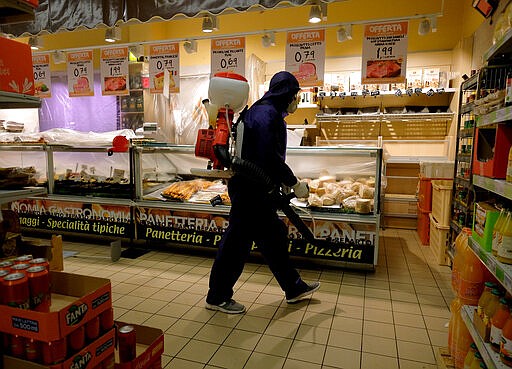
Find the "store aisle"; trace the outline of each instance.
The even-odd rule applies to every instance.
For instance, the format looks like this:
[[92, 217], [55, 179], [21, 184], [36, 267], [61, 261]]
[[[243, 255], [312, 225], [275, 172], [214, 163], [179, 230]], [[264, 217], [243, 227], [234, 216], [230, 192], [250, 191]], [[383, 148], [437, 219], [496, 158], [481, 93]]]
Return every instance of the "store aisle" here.
[[117, 320], [157, 327], [165, 331], [164, 368], [183, 369], [216, 368], [243, 369], [328, 369], [333, 368], [356, 369], [437, 369], [434, 353], [437, 347], [447, 346], [447, 325], [450, 315], [448, 307], [453, 295], [450, 288], [451, 270], [436, 264], [428, 246], [421, 246], [416, 231], [389, 229], [381, 232], [381, 246], [377, 271], [371, 273], [316, 267], [300, 270], [306, 280], [320, 280], [323, 286], [311, 299], [289, 306], [266, 265], [251, 263], [247, 264], [234, 297], [249, 308], [245, 315], [229, 315], [204, 309], [204, 301], [212, 258], [160, 252], [151, 252], [137, 259], [122, 259], [114, 264], [109, 260], [109, 247], [87, 244], [65, 242], [65, 251], [79, 251], [78, 255], [65, 259], [65, 271], [108, 278], [112, 280], [114, 313]]

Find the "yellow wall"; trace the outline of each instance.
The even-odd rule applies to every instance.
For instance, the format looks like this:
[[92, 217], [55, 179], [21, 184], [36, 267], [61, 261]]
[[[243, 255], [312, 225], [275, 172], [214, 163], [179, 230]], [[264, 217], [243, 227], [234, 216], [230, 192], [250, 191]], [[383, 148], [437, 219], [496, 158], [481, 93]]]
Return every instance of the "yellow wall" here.
[[[361, 55], [363, 24], [353, 24], [353, 39], [342, 43], [336, 41], [336, 26], [342, 23], [361, 22], [379, 19], [402, 17], [406, 18], [419, 14], [429, 14], [440, 13], [442, 0], [425, 1], [396, 0], [392, 1], [372, 0], [334, 2], [328, 5], [328, 20], [318, 25], [319, 29], [328, 25], [337, 25], [326, 30], [326, 58], [353, 56]], [[218, 17], [220, 29], [212, 34], [211, 37], [227, 36], [242, 33], [258, 33], [246, 36], [246, 55], [255, 54], [266, 62], [280, 61], [285, 59], [285, 31], [276, 32], [276, 47], [262, 48], [261, 37], [266, 30], [282, 30], [289, 28], [311, 27], [307, 20], [310, 6], [295, 7], [231, 14], [223, 14]], [[443, 16], [438, 18], [438, 31], [424, 36], [417, 35], [419, 19], [410, 19], [409, 44], [409, 53], [439, 50], [453, 50], [461, 39], [473, 33], [484, 18], [471, 8], [471, 2], [466, 0], [444, 0]], [[181, 49], [180, 62], [182, 66], [209, 64], [210, 52], [210, 40], [201, 30], [201, 18], [187, 18], [168, 21], [158, 21], [142, 24], [132, 21], [122, 27], [122, 40], [117, 43], [135, 43], [170, 39], [203, 38], [198, 40], [198, 53], [189, 55]], [[54, 34], [42, 36], [45, 48], [41, 51], [93, 46], [110, 45], [103, 40], [105, 28], [90, 30], [77, 30], [69, 32], [65, 31]], [[65, 64], [53, 66], [53, 70], [64, 70]]]

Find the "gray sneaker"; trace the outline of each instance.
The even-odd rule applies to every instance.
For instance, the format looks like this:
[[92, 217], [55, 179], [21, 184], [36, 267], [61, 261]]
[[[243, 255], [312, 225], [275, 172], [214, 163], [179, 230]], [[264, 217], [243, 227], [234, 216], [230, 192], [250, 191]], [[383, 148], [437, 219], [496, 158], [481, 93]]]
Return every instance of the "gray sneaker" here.
[[308, 284], [304, 282], [301, 281], [301, 286], [296, 290], [290, 294], [286, 294], [286, 302], [289, 303], [295, 303], [312, 294], [320, 288], [320, 282], [316, 281]]
[[229, 314], [240, 314], [245, 312], [246, 311], [245, 306], [241, 304], [236, 302], [236, 301], [232, 299], [230, 300], [217, 305], [206, 303], [205, 308], [211, 310], [215, 310], [223, 312]]

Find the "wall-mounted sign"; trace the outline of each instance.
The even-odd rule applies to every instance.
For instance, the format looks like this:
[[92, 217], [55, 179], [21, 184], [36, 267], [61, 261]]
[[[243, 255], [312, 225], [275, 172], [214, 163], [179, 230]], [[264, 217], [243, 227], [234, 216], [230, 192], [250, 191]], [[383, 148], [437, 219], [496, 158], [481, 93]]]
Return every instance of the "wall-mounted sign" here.
[[80, 51], [67, 53], [67, 75], [69, 95], [71, 97], [86, 96], [94, 96], [94, 82], [93, 59], [93, 50], [84, 50]]
[[128, 47], [114, 47], [112, 48], [105, 48], [101, 49], [100, 67], [102, 94], [105, 95], [129, 95], [129, 84]]
[[307, 30], [309, 31], [288, 32], [287, 36], [287, 40], [285, 64], [285, 69], [294, 75], [297, 79], [301, 87], [306, 87], [323, 86], [324, 82], [325, 54], [325, 30]]
[[163, 93], [164, 89], [165, 72], [167, 69], [169, 77], [168, 88], [170, 93], [179, 93], [179, 43], [163, 43], [159, 44], [154, 44], [149, 46], [149, 65], [150, 93]]
[[404, 83], [406, 78], [406, 66], [408, 43], [408, 21], [392, 22], [366, 25], [364, 30], [362, 64], [362, 84]]
[[50, 54], [38, 54], [32, 56], [34, 78], [35, 88], [35, 96], [42, 98], [47, 98], [51, 97], [51, 83], [50, 60]]
[[230, 72], [239, 74], [245, 77], [245, 37], [232, 37], [234, 38], [215, 39], [211, 41], [211, 76], [218, 72]]

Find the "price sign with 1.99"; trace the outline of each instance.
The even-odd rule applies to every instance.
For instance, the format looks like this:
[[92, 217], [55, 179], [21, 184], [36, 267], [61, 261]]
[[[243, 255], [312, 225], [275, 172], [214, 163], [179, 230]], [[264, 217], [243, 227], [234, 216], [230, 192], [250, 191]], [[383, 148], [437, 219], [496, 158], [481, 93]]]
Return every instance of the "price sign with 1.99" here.
[[115, 65], [110, 67], [110, 75], [113, 76], [117, 76], [121, 75], [121, 66], [119, 65]]
[[393, 47], [391, 46], [387, 47], [377, 47], [376, 52], [376, 58], [379, 59], [390, 57], [394, 56], [393, 55]]

